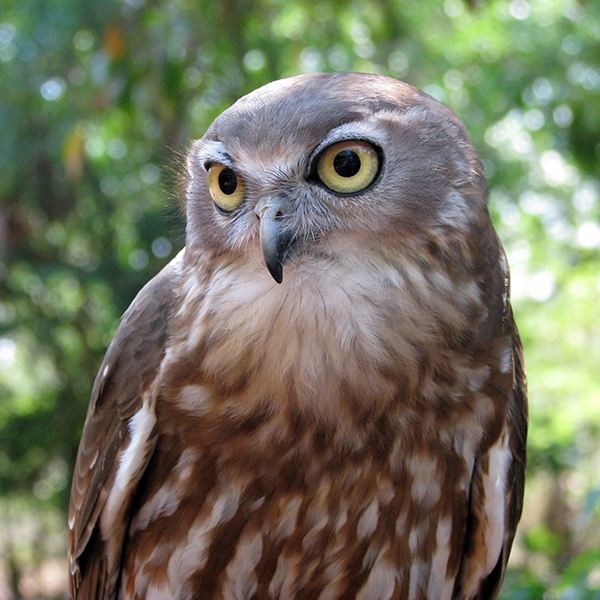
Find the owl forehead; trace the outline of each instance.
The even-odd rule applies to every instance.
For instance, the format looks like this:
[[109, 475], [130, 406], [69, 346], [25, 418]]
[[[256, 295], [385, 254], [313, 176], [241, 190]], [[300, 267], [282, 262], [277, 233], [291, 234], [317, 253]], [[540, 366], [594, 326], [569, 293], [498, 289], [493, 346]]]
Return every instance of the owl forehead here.
[[226, 136], [222, 139], [203, 139], [198, 158], [200, 163], [215, 161], [229, 164], [253, 173], [257, 173], [275, 169], [282, 173], [294, 172], [308, 166], [312, 157], [320, 153], [323, 148], [340, 141], [357, 139], [364, 140], [385, 147], [388, 135], [384, 122], [375, 116], [370, 116], [338, 125], [328, 130], [326, 126], [321, 129], [313, 131], [298, 129], [275, 135], [265, 135], [254, 137], [246, 135], [236, 135]]
[[241, 98], [217, 118], [206, 133], [202, 141], [207, 150], [220, 143], [223, 151], [236, 161], [242, 159], [262, 164], [297, 162], [299, 158], [329, 142], [358, 138], [381, 144], [376, 138], [388, 130], [395, 119], [386, 119], [385, 115], [402, 113], [412, 106], [427, 104], [430, 98], [408, 85], [386, 77], [353, 73], [303, 75], [271, 83]]

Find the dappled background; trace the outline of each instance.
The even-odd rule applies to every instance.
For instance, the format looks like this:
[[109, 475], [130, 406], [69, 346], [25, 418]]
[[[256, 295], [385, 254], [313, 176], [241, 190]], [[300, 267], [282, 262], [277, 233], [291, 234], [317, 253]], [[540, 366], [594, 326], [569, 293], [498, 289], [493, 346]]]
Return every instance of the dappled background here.
[[177, 174], [190, 141], [201, 136], [214, 117], [238, 97], [271, 80], [304, 72], [356, 70], [390, 75], [414, 84], [454, 108], [467, 125], [490, 178], [492, 216], [509, 253], [515, 311], [525, 345], [531, 402], [529, 465], [524, 517], [504, 589], [504, 599], [600, 599], [600, 2], [565, 0], [361, 0], [312, 3], [307, 0], [2, 0], [0, 11], [0, 598], [64, 597], [66, 582], [66, 513], [72, 468], [93, 379], [120, 317], [140, 287], [177, 253], [185, 241]]

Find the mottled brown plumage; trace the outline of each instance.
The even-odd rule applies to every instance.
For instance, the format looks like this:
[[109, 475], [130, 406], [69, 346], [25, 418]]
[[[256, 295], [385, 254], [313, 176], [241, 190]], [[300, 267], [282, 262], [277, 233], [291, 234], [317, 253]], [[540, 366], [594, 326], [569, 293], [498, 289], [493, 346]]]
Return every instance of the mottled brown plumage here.
[[527, 412], [522, 353], [509, 302], [508, 267], [487, 211], [487, 187], [480, 162], [460, 121], [450, 109], [408, 85], [387, 78], [356, 74], [313, 74], [276, 82], [247, 95], [220, 116], [192, 148], [188, 157], [187, 242], [185, 250], [139, 293], [124, 317], [97, 376], [76, 466], [70, 509], [71, 598], [132, 600], [162, 598], [289, 600], [494, 599], [499, 591], [522, 505]]

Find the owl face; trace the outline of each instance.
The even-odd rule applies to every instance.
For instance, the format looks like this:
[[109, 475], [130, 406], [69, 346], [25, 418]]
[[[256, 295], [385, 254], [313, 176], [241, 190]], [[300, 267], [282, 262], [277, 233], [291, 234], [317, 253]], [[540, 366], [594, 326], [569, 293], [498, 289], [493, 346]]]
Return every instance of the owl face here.
[[469, 236], [477, 229], [485, 226], [487, 190], [481, 167], [464, 127], [450, 109], [412, 87], [392, 79], [365, 74], [343, 73], [300, 76], [270, 84], [244, 97], [217, 118], [201, 140], [194, 144], [188, 160], [190, 183], [188, 189], [188, 248], [203, 253], [209, 252], [234, 262], [261, 260], [277, 283], [282, 281], [284, 268], [292, 274], [296, 267], [328, 264], [337, 257], [373, 250], [384, 253], [408, 252], [432, 238], [432, 229], [443, 227], [446, 235]]

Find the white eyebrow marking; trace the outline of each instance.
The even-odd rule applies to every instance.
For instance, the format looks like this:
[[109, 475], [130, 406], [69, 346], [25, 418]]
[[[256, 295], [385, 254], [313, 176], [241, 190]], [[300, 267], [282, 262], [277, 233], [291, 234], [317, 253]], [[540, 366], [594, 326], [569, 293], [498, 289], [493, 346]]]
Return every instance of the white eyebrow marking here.
[[384, 141], [387, 136], [384, 130], [379, 128], [379, 124], [377, 119], [366, 119], [362, 120], [345, 123], [331, 130], [317, 147], [312, 151], [312, 156], [317, 156], [325, 148], [334, 143], [347, 140], [360, 139], [378, 146]]
[[218, 162], [223, 163], [229, 166], [233, 166], [234, 162], [229, 153], [225, 150], [225, 146], [221, 141], [215, 140], [207, 140], [202, 142], [199, 149], [196, 153], [196, 163], [203, 168], [206, 162]]

